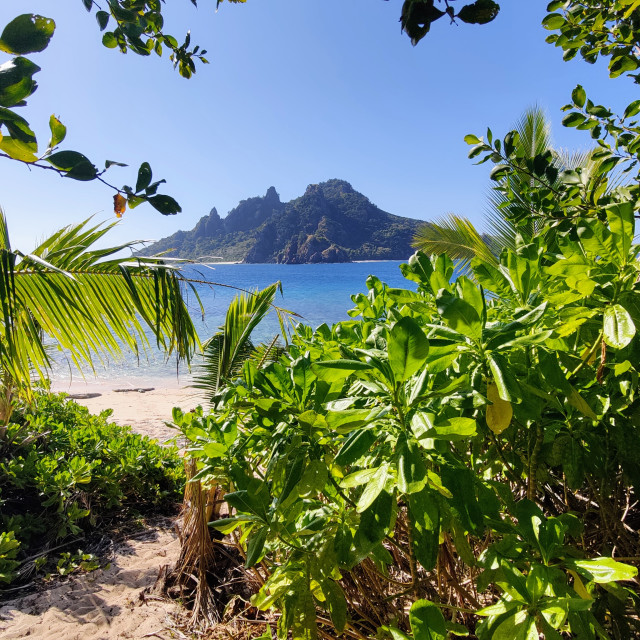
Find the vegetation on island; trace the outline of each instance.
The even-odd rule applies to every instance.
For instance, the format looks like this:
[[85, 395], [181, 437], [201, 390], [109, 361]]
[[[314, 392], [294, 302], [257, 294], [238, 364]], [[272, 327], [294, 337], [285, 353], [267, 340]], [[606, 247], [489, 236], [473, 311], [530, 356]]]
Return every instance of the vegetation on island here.
[[168, 256], [204, 261], [225, 260], [252, 263], [277, 263], [292, 264], [386, 259], [406, 260], [413, 251], [411, 244], [420, 221], [393, 215], [380, 210], [346, 181], [333, 179], [322, 183], [309, 185], [304, 195], [287, 203], [282, 203], [274, 187], [270, 187], [264, 197], [254, 197], [243, 201], [224, 218], [220, 218], [215, 208], [190, 231], [180, 231], [149, 246], [143, 253], [148, 255], [167, 252]]

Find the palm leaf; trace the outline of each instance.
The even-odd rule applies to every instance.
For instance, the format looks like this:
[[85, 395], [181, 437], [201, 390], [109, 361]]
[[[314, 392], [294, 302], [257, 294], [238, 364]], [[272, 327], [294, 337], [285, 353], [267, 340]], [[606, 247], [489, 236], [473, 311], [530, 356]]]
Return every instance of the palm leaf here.
[[497, 267], [498, 262], [491, 248], [468, 219], [457, 216], [454, 214], [450, 214], [434, 223], [426, 223], [417, 229], [412, 245], [427, 254], [439, 254], [446, 253], [454, 260], [458, 261], [457, 267], [460, 273], [468, 272], [471, 261], [476, 258]]
[[194, 378], [194, 387], [206, 391], [211, 398], [218, 391], [224, 381], [238, 374], [244, 362], [256, 351], [251, 339], [251, 334], [257, 326], [275, 306], [274, 299], [280, 283], [275, 283], [260, 291], [239, 293], [232, 301], [228, 308], [224, 324], [220, 328], [203, 346], [203, 359]]
[[185, 281], [176, 267], [156, 258], [114, 258], [123, 249], [133, 249], [136, 242], [96, 250], [94, 246], [114, 225], [90, 225], [89, 220], [61, 229], [43, 242], [29, 255], [10, 249], [5, 217], [0, 213], [0, 305], [2, 309], [2, 322], [0, 326], [0, 366], [4, 377], [25, 394], [29, 393], [32, 372], [39, 378], [46, 378], [51, 362], [43, 343], [45, 335], [67, 352], [71, 360], [79, 367], [85, 362], [94, 367], [94, 359], [106, 354], [119, 355], [125, 348], [137, 353], [148, 346], [147, 330], [151, 330], [159, 348], [189, 362], [199, 342], [183, 296]]

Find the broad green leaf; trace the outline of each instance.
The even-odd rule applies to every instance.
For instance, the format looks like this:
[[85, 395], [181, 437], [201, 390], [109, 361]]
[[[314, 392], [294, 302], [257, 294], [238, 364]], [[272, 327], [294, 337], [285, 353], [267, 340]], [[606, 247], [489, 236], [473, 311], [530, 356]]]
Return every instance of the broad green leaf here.
[[509, 365], [505, 358], [500, 354], [496, 353], [489, 353], [487, 356], [488, 363], [500, 398], [507, 402], [511, 402], [519, 400], [520, 392], [515, 378], [509, 369]]
[[357, 504], [357, 512], [361, 513], [370, 507], [379, 495], [384, 490], [388, 477], [388, 465], [383, 464], [370, 479], [366, 485]]
[[374, 421], [386, 413], [386, 410], [352, 409], [347, 409], [340, 411], [327, 411], [325, 418], [329, 428], [335, 430], [339, 433], [346, 433], [364, 426]]
[[352, 464], [367, 452], [376, 439], [375, 435], [371, 429], [362, 429], [351, 432], [344, 442], [335, 459], [335, 463], [339, 465], [345, 465]]
[[345, 379], [357, 371], [364, 371], [372, 369], [372, 366], [364, 362], [353, 360], [341, 359], [343, 360], [336, 360], [320, 361], [312, 363], [311, 368], [312, 372], [320, 379], [329, 382], [339, 381]]
[[437, 298], [437, 302], [438, 311], [450, 328], [476, 341], [480, 340], [482, 336], [482, 322], [480, 316], [474, 307], [467, 302], [447, 292], [443, 292], [441, 296]]
[[206, 456], [210, 458], [217, 458], [225, 456], [227, 451], [227, 447], [223, 444], [216, 442], [206, 442], [202, 448]]
[[22, 14], [7, 24], [0, 36], [0, 50], [13, 54], [20, 55], [43, 51], [48, 45], [55, 30], [55, 22], [49, 18], [34, 14]]
[[414, 602], [410, 609], [409, 616], [411, 628], [415, 640], [446, 640], [448, 635], [445, 620], [439, 607], [424, 599], [421, 599]]
[[258, 529], [253, 531], [249, 537], [247, 543], [247, 547], [245, 567], [249, 568], [255, 565], [259, 561], [262, 556], [266, 539], [269, 531], [268, 527], [261, 527]]
[[61, 151], [52, 154], [45, 159], [55, 167], [66, 172], [66, 177], [82, 181], [89, 181], [95, 179], [97, 172], [96, 167], [81, 153], [74, 151]]
[[359, 527], [354, 538], [354, 545], [359, 558], [363, 558], [367, 556], [376, 544], [377, 545], [381, 541], [394, 524], [397, 506], [395, 502], [395, 497], [390, 494], [386, 491], [382, 491], [378, 496], [372, 505], [361, 514]]
[[441, 470], [442, 483], [449, 490], [453, 497], [451, 501], [451, 505], [458, 513], [460, 521], [466, 531], [471, 532], [481, 531], [484, 526], [484, 519], [482, 510], [476, 496], [475, 485], [474, 487], [475, 476], [471, 470], [463, 467], [456, 467], [444, 466]]
[[32, 163], [37, 161], [38, 157], [35, 153], [31, 148], [34, 145], [26, 144], [10, 136], [5, 135], [0, 140], [0, 150], [7, 154], [9, 157], [28, 163]]
[[402, 382], [414, 375], [424, 364], [428, 354], [429, 345], [423, 329], [411, 318], [407, 316], [396, 322], [391, 330], [387, 342], [387, 347], [390, 365], [397, 381]]
[[243, 524], [254, 521], [252, 517], [242, 516], [235, 516], [237, 517], [224, 518], [213, 521], [208, 525], [225, 535], [229, 534]]
[[328, 475], [327, 464], [322, 460], [311, 460], [307, 465], [297, 487], [298, 494], [304, 497], [309, 496], [313, 496], [322, 491], [327, 481]]
[[363, 469], [352, 473], [347, 476], [339, 483], [342, 488], [351, 488], [365, 484], [369, 482], [381, 468], [381, 466], [370, 469]]
[[399, 490], [403, 493], [410, 494], [421, 491], [425, 486], [427, 482], [427, 469], [422, 456], [420, 448], [414, 440], [403, 434], [399, 437], [397, 447], [399, 451], [398, 466], [398, 474], [397, 481]]
[[156, 195], [149, 197], [148, 202], [159, 212], [164, 215], [174, 215], [181, 212], [182, 209], [175, 199], [170, 196], [164, 195]]
[[604, 313], [603, 330], [604, 340], [608, 345], [617, 349], [622, 349], [628, 345], [636, 334], [636, 327], [631, 317], [624, 307], [619, 304], [606, 306]]
[[514, 615], [510, 616], [495, 628], [493, 635], [491, 636], [492, 640], [539, 640], [539, 635], [536, 626], [534, 617], [529, 615], [525, 608]]
[[24, 57], [16, 57], [0, 66], [0, 107], [10, 107], [22, 105], [25, 98], [29, 96], [36, 90], [37, 84], [32, 78], [34, 74], [40, 71], [40, 67]]
[[336, 630], [340, 633], [344, 630], [347, 620], [347, 604], [345, 596], [341, 586], [333, 580], [328, 579], [321, 582], [321, 588], [325, 597], [326, 607], [328, 608], [332, 622]]
[[143, 162], [139, 167], [137, 179], [135, 188], [135, 192], [138, 193], [143, 190], [147, 188], [150, 184], [152, 179], [152, 171], [150, 166], [148, 162]]
[[476, 435], [477, 429], [476, 420], [471, 418], [457, 417], [440, 420], [434, 424], [434, 431], [433, 435], [429, 434], [428, 437], [432, 437], [435, 439], [452, 440], [451, 441], [469, 438]]
[[627, 262], [629, 258], [629, 253], [634, 239], [635, 231], [634, 202], [625, 202], [606, 206], [606, 214], [610, 229], [613, 234], [615, 241], [615, 247], [623, 264]]
[[575, 105], [582, 109], [586, 101], [586, 93], [584, 89], [581, 85], [577, 85], [575, 89], [573, 90], [572, 95], [572, 99]]
[[436, 495], [427, 488], [417, 493], [409, 495], [409, 521], [412, 528], [413, 548], [416, 558], [425, 570], [430, 571], [435, 567], [439, 550], [440, 520], [440, 510]]
[[636, 577], [638, 572], [637, 568], [617, 561], [609, 557], [602, 557], [589, 560], [577, 560], [569, 562], [571, 565], [587, 572], [592, 580], [597, 583], [606, 583], [623, 580], [632, 580]]

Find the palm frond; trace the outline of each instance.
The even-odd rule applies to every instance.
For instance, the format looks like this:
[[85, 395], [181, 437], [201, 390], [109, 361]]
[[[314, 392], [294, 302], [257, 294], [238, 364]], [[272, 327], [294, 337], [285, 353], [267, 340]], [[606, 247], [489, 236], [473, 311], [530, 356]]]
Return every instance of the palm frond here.
[[260, 291], [239, 293], [232, 301], [228, 308], [224, 324], [220, 328], [203, 346], [203, 359], [198, 367], [193, 386], [206, 392], [211, 398], [225, 381], [237, 375], [243, 364], [255, 351], [251, 338], [252, 332], [271, 310], [275, 309], [274, 300], [280, 284], [276, 283]]
[[516, 123], [513, 128], [519, 135], [518, 146], [524, 151], [527, 156], [532, 158], [539, 154], [543, 153], [552, 147], [550, 122], [544, 110], [536, 104], [526, 110]]
[[[178, 358], [188, 361], [200, 343], [183, 297], [183, 280], [176, 269], [155, 258], [142, 259], [132, 262], [128, 257], [105, 260], [124, 248], [132, 248], [135, 242], [96, 251], [92, 248], [114, 225], [91, 225], [87, 221], [61, 229], [42, 243], [30, 255], [0, 247], [0, 302], [2, 317], [0, 328], [0, 369], [9, 376], [13, 384], [28, 390], [32, 371], [41, 379], [46, 376], [50, 363], [43, 341], [43, 335], [53, 339], [58, 347], [67, 351], [71, 360], [78, 366], [85, 362], [94, 367], [94, 358], [103, 354], [119, 355], [125, 347], [137, 353], [149, 344], [145, 329], [151, 329], [158, 346], [169, 354], [175, 353]], [[0, 214], [0, 242], [8, 246], [5, 217]]]
[[448, 254], [451, 259], [459, 261], [457, 267], [460, 272], [468, 271], [470, 263], [473, 259], [479, 259], [497, 267], [498, 262], [488, 243], [484, 240], [474, 226], [468, 219], [457, 216], [453, 213], [432, 223], [427, 223], [419, 227], [414, 237], [412, 245], [416, 248], [428, 254]]

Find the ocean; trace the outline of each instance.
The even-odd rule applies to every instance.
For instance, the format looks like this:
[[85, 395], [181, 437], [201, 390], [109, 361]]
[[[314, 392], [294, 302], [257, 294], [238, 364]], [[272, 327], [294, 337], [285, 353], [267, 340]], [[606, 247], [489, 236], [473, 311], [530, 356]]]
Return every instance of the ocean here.
[[[375, 275], [390, 286], [415, 289], [414, 283], [404, 279], [399, 269], [400, 261], [378, 261], [357, 263], [288, 265], [266, 264], [224, 264], [185, 268], [185, 276], [219, 283], [227, 286], [195, 285], [206, 314], [202, 320], [199, 306], [191, 293], [187, 298], [190, 310], [201, 339], [209, 338], [224, 321], [227, 308], [237, 291], [229, 287], [250, 290], [260, 289], [278, 281], [282, 282], [283, 295], [277, 294], [276, 305], [303, 316], [302, 322], [315, 327], [323, 323], [331, 324], [349, 318], [347, 311], [354, 307], [350, 296], [359, 292], [367, 292], [365, 281], [370, 274]], [[183, 366], [178, 370], [174, 359], [166, 360], [160, 352], [152, 348], [138, 359], [129, 353], [119, 360], [108, 359], [95, 364], [95, 373], [85, 368], [84, 379], [87, 383], [110, 384], [115, 382], [142, 387], [150, 381], [172, 381], [187, 385], [190, 381], [189, 371]], [[52, 374], [52, 380], [57, 387], [71, 381], [82, 382], [82, 375], [60, 356]], [[257, 329], [253, 337], [256, 342], [270, 340], [280, 331], [276, 316], [272, 313]]]

